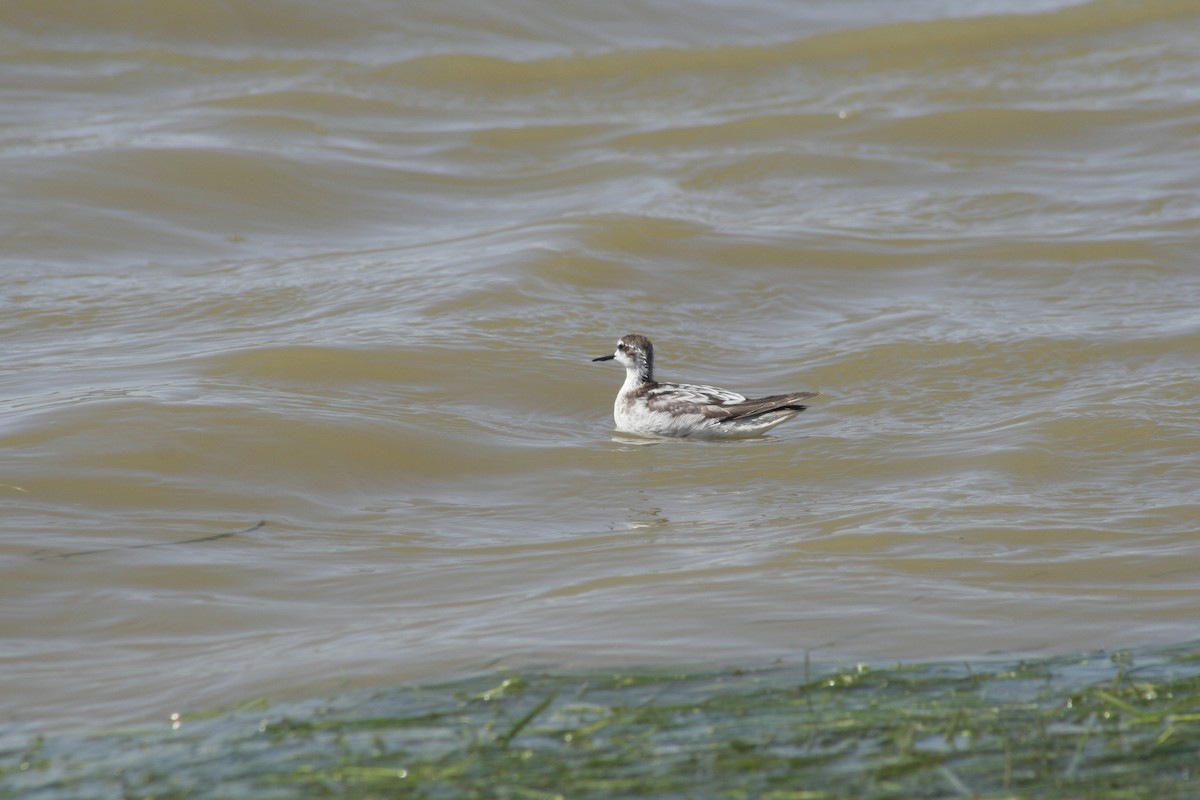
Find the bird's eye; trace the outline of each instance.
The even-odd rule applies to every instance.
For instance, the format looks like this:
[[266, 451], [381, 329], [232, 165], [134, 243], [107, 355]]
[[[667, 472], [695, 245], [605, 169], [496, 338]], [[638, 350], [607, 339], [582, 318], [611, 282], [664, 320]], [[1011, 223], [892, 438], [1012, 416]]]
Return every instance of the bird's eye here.
[[624, 343], [620, 343], [617, 345], [617, 349], [621, 351], [625, 351], [627, 348], [625, 344]]

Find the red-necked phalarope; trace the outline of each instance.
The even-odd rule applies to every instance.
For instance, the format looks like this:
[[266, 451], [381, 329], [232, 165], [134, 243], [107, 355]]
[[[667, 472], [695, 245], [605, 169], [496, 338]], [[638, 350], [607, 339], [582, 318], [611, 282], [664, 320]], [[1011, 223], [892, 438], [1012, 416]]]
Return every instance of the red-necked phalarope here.
[[799, 401], [815, 396], [818, 392], [801, 392], [751, 399], [730, 391], [710, 386], [656, 382], [653, 375], [653, 344], [644, 336], [630, 333], [620, 339], [613, 354], [591, 359], [595, 361], [616, 360], [626, 367], [626, 377], [614, 403], [614, 419], [618, 431], [654, 436], [711, 439], [741, 439], [759, 435], [806, 409]]

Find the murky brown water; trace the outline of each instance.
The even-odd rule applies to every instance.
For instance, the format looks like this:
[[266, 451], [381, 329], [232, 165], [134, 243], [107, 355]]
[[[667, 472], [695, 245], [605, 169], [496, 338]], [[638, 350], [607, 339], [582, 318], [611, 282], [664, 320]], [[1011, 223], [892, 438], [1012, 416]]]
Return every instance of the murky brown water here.
[[[891, 660], [1169, 644], [1199, 636], [1200, 543], [1200, 11], [1194, 3], [1006, 3], [944, 4], [759, 0], [733, 8], [645, 0], [603, 8], [590, 3], [450, 4], [226, 2], [30, 3], [0, 6], [0, 261], [4, 277], [0, 398], [0, 722], [39, 728], [112, 725], [242, 699], [456, 675], [499, 664], [735, 663], [779, 656]], [[760, 442], [639, 446], [612, 439], [610, 414], [620, 370], [588, 361], [632, 330], [655, 338], [661, 375], [756, 392], [820, 389], [814, 408]]]

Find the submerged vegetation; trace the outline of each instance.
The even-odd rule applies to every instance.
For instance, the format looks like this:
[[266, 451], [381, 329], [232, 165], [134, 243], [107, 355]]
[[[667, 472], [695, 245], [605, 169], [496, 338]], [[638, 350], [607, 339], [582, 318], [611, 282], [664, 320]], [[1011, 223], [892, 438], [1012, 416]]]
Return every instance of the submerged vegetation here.
[[698, 673], [649, 672], [495, 676], [439, 685], [354, 693], [319, 702], [251, 706], [176, 719], [166, 730], [32, 738], [0, 736], [0, 797], [43, 798], [347, 797], [354, 798], [541, 798], [693, 797], [813, 800], [820, 798], [1179, 798], [1200, 796], [1200, 648], [1013, 662], [846, 669], [816, 676], [806, 667]]

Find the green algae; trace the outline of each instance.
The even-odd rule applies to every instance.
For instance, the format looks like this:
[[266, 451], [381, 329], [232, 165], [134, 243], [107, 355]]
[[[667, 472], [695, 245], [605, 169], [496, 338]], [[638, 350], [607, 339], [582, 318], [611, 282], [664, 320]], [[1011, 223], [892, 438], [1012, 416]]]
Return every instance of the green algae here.
[[353, 693], [325, 699], [186, 715], [174, 730], [4, 738], [0, 753], [0, 798], [517, 798], [521, 799], [647, 797], [815, 800], [829, 798], [1179, 798], [1200, 796], [1200, 645], [1165, 651], [1107, 654], [1004, 663], [930, 664], [881, 668], [857, 667], [815, 676], [798, 667], [712, 672], [644, 671], [490, 676], [452, 683]]

